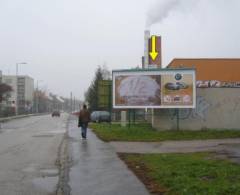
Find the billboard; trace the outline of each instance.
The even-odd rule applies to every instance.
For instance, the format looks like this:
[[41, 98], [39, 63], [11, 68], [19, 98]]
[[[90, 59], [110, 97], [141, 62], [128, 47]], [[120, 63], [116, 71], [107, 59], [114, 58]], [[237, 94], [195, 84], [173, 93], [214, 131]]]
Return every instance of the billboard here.
[[111, 100], [112, 98], [111, 99], [112, 92], [111, 94], [112, 85], [112, 81], [110, 80], [102, 80], [98, 81], [98, 107], [104, 109], [110, 109], [111, 107]]
[[195, 108], [196, 102], [195, 69], [142, 69], [140, 70], [119, 70], [113, 71], [113, 107], [121, 109], [132, 108]]

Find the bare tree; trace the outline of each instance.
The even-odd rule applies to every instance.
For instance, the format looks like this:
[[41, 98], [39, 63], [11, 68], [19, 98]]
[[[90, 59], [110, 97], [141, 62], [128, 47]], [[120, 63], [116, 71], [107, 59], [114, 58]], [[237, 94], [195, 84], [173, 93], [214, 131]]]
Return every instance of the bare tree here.
[[0, 103], [2, 103], [2, 101], [7, 100], [10, 96], [10, 92], [12, 91], [12, 87], [4, 83], [0, 83]]

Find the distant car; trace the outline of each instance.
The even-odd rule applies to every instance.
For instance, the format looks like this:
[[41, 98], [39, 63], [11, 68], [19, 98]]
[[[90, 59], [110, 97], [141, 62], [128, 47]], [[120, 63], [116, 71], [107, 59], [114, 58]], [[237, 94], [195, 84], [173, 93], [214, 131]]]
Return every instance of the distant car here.
[[95, 111], [91, 113], [91, 121], [94, 122], [110, 122], [111, 120], [111, 116], [109, 112], [105, 111]]
[[177, 90], [184, 89], [188, 88], [188, 85], [186, 83], [182, 82], [177, 82], [175, 83], [167, 83], [165, 84], [165, 88], [169, 90]]
[[60, 117], [60, 111], [55, 111], [52, 113], [52, 117], [56, 117], [54, 116], [59, 117]]

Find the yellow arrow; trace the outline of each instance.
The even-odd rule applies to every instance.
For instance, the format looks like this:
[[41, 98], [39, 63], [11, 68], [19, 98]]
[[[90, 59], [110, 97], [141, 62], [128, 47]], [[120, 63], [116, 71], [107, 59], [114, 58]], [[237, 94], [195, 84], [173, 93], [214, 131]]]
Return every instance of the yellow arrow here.
[[152, 60], [155, 60], [157, 58], [158, 54], [158, 52], [156, 50], [156, 36], [152, 36], [151, 39], [151, 43], [152, 49], [151, 47], [151, 52], [149, 52], [150, 57], [151, 55]]

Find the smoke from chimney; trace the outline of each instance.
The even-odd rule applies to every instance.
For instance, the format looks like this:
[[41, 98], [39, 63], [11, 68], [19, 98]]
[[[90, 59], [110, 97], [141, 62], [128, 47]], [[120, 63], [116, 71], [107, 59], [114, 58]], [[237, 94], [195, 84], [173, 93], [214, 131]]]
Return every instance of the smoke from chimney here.
[[163, 19], [168, 17], [169, 13], [177, 7], [180, 1], [181, 0], [161, 0], [159, 3], [159, 0], [158, 0], [148, 12], [147, 14], [146, 29], [148, 29], [152, 26], [151, 25], [162, 22]]

